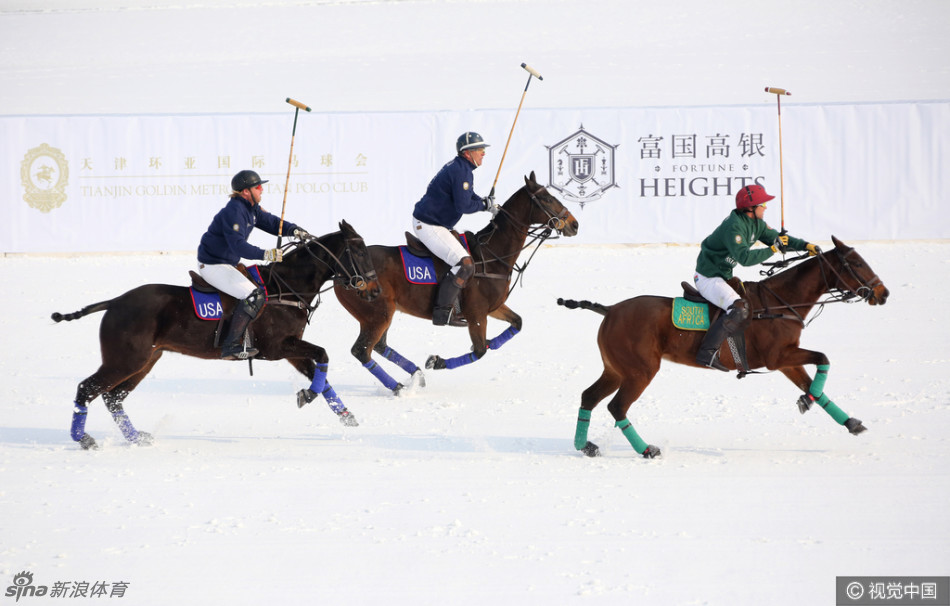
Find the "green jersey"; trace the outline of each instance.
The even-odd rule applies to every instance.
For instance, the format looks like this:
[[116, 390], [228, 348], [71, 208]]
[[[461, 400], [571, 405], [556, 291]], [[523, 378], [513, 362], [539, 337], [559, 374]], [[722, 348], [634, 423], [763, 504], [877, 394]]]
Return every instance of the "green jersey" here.
[[[770, 247], [776, 242], [779, 232], [768, 226], [764, 220], [747, 217], [744, 213], [734, 210], [729, 215], [712, 234], [702, 241], [695, 272], [707, 277], [720, 277], [727, 280], [733, 277], [733, 269], [736, 265], [751, 266], [761, 263], [774, 254], [771, 248], [752, 248], [753, 243], [760, 241]], [[788, 250], [800, 251], [805, 250], [806, 241], [789, 236]]]

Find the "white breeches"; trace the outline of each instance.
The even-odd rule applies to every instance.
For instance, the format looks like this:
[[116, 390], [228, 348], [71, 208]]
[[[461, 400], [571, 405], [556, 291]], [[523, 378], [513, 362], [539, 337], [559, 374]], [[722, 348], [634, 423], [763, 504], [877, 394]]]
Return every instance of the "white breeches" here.
[[245, 277], [236, 267], [226, 264], [199, 264], [198, 269], [200, 275], [210, 284], [219, 290], [239, 300], [245, 299], [256, 290], [256, 286]]
[[725, 280], [720, 277], [707, 277], [697, 273], [694, 276], [694, 283], [696, 288], [704, 298], [721, 308], [726, 311], [735, 301], [742, 299], [738, 294]]
[[451, 232], [444, 227], [425, 223], [413, 218], [412, 223], [412, 233], [422, 241], [432, 253], [442, 259], [453, 269], [453, 273], [457, 273], [454, 268], [458, 265], [462, 258], [469, 256], [465, 248]]

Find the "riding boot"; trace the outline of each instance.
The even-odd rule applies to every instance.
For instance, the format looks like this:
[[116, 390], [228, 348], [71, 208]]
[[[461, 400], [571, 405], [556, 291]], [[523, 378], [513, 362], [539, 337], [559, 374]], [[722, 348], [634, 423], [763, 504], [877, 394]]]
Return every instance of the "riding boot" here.
[[708, 367], [727, 372], [730, 371], [719, 360], [719, 349], [724, 340], [728, 337], [728, 329], [725, 323], [726, 313], [722, 313], [707, 331], [700, 346], [695, 358], [696, 363], [702, 366]]
[[252, 346], [244, 347], [244, 335], [249, 323], [255, 319], [263, 304], [263, 296], [256, 290], [252, 295], [238, 303], [232, 315], [228, 329], [222, 345], [221, 359], [231, 360], [252, 358], [260, 352]]
[[728, 372], [730, 371], [719, 360], [719, 349], [724, 340], [731, 336], [742, 333], [749, 322], [749, 314], [745, 300], [740, 299], [733, 302], [725, 313], [721, 314], [707, 332], [696, 355], [695, 362], [700, 365]]
[[458, 284], [456, 276], [449, 272], [442, 279], [439, 284], [432, 319], [434, 325], [441, 326], [447, 325], [461, 327], [468, 325], [464, 318], [456, 317], [459, 312], [458, 303], [459, 295], [463, 287]]

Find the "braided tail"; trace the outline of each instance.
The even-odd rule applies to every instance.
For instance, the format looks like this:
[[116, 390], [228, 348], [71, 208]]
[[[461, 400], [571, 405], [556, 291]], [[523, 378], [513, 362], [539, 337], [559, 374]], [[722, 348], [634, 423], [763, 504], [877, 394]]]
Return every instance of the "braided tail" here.
[[568, 308], [569, 309], [577, 309], [577, 308], [590, 310], [602, 315], [606, 316], [610, 309], [610, 307], [598, 303], [585, 300], [581, 301], [574, 301], [576, 300], [557, 298], [557, 304]]
[[87, 315], [107, 310], [111, 304], [111, 300], [89, 305], [78, 311], [66, 314], [62, 314], [58, 312], [51, 313], [51, 318], [54, 322], [58, 323], [62, 321], [71, 321], [79, 319]]

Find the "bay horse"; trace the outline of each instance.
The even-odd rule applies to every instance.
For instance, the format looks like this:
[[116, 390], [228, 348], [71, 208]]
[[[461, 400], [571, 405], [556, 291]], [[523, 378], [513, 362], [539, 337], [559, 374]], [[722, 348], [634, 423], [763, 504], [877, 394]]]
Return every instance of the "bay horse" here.
[[[834, 249], [810, 258], [803, 256], [788, 260], [808, 259], [758, 282], [743, 283], [752, 319], [745, 333], [748, 367], [780, 371], [804, 393], [797, 402], [803, 415], [815, 402], [854, 436], [866, 430], [860, 420], [847, 415], [823, 392], [830, 364], [826, 354], [799, 348], [799, 338], [806, 324], [804, 319], [814, 306], [839, 301], [864, 301], [871, 305], [884, 305], [890, 292], [868, 264], [855, 250], [833, 236]], [[662, 359], [696, 367], [695, 356], [704, 335], [703, 331], [680, 330], [672, 324], [673, 298], [642, 295], [608, 306], [586, 301], [558, 300], [558, 305], [592, 310], [605, 316], [598, 331], [598, 343], [604, 367], [601, 376], [582, 393], [574, 446], [588, 456], [599, 456], [599, 447], [586, 439], [592, 410], [606, 397], [616, 391], [607, 408], [616, 424], [636, 451], [647, 459], [659, 456], [660, 450], [642, 439], [627, 418], [628, 409], [637, 400], [659, 370]], [[727, 368], [737, 369], [736, 361], [729, 347], [722, 347], [720, 360]], [[813, 380], [803, 366], [813, 364], [818, 368]], [[819, 301], [824, 294], [832, 295], [829, 300]]]
[[[93, 304], [71, 314], [52, 313], [54, 322], [75, 320], [105, 310], [100, 326], [99, 336], [102, 362], [97, 371], [78, 384], [70, 436], [85, 449], [97, 448], [96, 441], [84, 430], [88, 404], [100, 395], [125, 438], [132, 443], [144, 445], [152, 443], [152, 435], [136, 430], [123, 409], [124, 400], [146, 376], [166, 351], [207, 359], [220, 359], [220, 347], [215, 340], [219, 322], [198, 318], [189, 287], [146, 283], [113, 299]], [[343, 289], [354, 292], [361, 299], [370, 300], [379, 295], [379, 287], [369, 254], [362, 238], [346, 221], [341, 221], [338, 232], [286, 244], [284, 248], [293, 248], [280, 263], [259, 267], [267, 294], [267, 303], [247, 331], [259, 351], [258, 360], [286, 360], [311, 381], [311, 386], [297, 393], [298, 407], [322, 394], [344, 425], [354, 426], [358, 424], [326, 379], [328, 356], [325, 349], [302, 339], [305, 328], [320, 301], [313, 303], [324, 283], [331, 278]], [[227, 318], [238, 301], [220, 292], [223, 315]], [[192, 277], [197, 285], [203, 282], [194, 272]]]
[[[522, 329], [522, 318], [505, 304], [513, 272], [525, 269], [516, 267], [516, 262], [530, 233], [539, 244], [550, 236], [552, 229], [566, 236], [575, 236], [578, 230], [578, 222], [570, 212], [536, 180], [533, 171], [524, 183], [500, 208], [498, 215], [477, 234], [465, 233], [477, 271], [460, 295], [461, 316], [465, 318], [472, 345], [471, 352], [447, 360], [435, 354], [426, 359], [426, 368], [438, 370], [459, 368], [482, 358], [489, 349], [498, 349]], [[396, 311], [431, 320], [437, 285], [412, 284], [407, 279], [403, 268], [399, 246], [369, 246], [372, 261], [378, 272], [382, 293], [374, 302], [361, 299], [337, 285], [335, 291], [340, 303], [360, 323], [360, 333], [350, 352], [386, 387], [396, 394], [404, 388], [371, 358], [375, 351], [410, 375], [410, 379], [424, 386], [425, 380], [420, 368], [387, 345], [387, 333]], [[507, 322], [510, 327], [492, 339], [487, 339], [487, 316]], [[433, 257], [436, 272], [439, 277], [450, 268], [441, 260]]]

